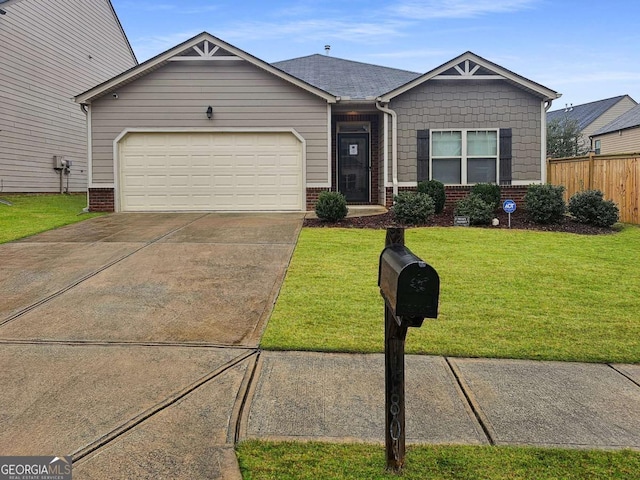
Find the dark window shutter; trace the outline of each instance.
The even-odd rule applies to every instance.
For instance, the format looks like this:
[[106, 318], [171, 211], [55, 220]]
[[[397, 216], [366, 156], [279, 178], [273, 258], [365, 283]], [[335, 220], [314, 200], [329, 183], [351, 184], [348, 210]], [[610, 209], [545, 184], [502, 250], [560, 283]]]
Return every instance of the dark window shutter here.
[[429, 180], [429, 130], [417, 130], [417, 182]]
[[511, 185], [512, 177], [512, 128], [507, 128], [505, 129], [500, 129], [500, 162], [499, 183], [502, 185]]

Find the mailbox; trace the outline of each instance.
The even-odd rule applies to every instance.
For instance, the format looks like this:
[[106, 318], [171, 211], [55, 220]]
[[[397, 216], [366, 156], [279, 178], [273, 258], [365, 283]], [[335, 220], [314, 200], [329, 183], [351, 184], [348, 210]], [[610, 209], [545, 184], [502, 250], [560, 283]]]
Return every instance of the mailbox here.
[[405, 317], [408, 326], [421, 326], [423, 318], [437, 318], [440, 281], [436, 270], [418, 257], [402, 244], [392, 244], [383, 250], [380, 257], [378, 283], [382, 295], [399, 322], [399, 317]]

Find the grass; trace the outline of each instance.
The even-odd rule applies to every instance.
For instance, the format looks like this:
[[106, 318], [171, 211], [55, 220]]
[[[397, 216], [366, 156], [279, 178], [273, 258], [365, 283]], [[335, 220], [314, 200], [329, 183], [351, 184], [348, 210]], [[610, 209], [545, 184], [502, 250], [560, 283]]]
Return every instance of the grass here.
[[250, 441], [239, 444], [237, 448], [241, 470], [245, 480], [278, 480], [365, 479], [369, 480], [401, 478], [405, 479], [460, 480], [505, 480], [530, 479], [543, 480], [560, 479], [590, 480], [638, 478], [640, 470], [640, 453], [627, 450], [613, 451], [571, 450], [513, 447], [441, 446], [414, 446], [408, 448], [406, 464], [401, 476], [384, 471], [385, 461], [384, 447], [364, 444], [280, 443]]
[[5, 243], [65, 225], [76, 223], [97, 216], [104, 215], [99, 213], [82, 214], [82, 209], [86, 207], [87, 203], [86, 195], [74, 194], [70, 195], [50, 194], [44, 195], [2, 194], [0, 198], [12, 203], [11, 207], [0, 202], [0, 243]]
[[[589, 236], [557, 233], [466, 228], [427, 228], [406, 230], [406, 245], [440, 272], [441, 284], [439, 319], [425, 321], [421, 329], [410, 329], [406, 344], [407, 353], [473, 357], [515, 358], [572, 361], [640, 363], [640, 270], [636, 267], [640, 254], [640, 227], [627, 226], [613, 235]], [[378, 258], [384, 242], [385, 231], [350, 229], [308, 229], [303, 229], [281, 292], [261, 344], [264, 349], [354, 352], [383, 352], [383, 305], [377, 285]]]

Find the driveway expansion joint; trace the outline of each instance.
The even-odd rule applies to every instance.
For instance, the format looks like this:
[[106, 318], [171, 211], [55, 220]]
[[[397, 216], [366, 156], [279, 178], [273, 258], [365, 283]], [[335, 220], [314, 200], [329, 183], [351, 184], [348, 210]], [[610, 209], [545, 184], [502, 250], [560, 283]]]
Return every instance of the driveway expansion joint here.
[[136, 427], [160, 412], [172, 406], [207, 383], [244, 361], [257, 354], [257, 350], [253, 350], [242, 354], [194, 382], [190, 385], [171, 395], [162, 401], [104, 435], [100, 438], [86, 446], [79, 449], [72, 453], [73, 464], [90, 454], [109, 444]]
[[640, 387], [640, 383], [629, 375], [617, 368], [616, 367], [615, 365], [611, 364], [607, 364], [609, 367], [624, 377], [632, 383], [637, 386]]
[[84, 282], [88, 280], [146, 248], [158, 242], [164, 238], [192, 224], [208, 214], [204, 214], [188, 223], [161, 235], [145, 243], [137, 249], [122, 256], [83, 276], [79, 279], [44, 298], [20, 310], [6, 318], [0, 321], [0, 328], [4, 325], [33, 310], [72, 289]]
[[474, 399], [473, 395], [462, 379], [462, 375], [455, 365], [452, 364], [449, 357], [443, 357], [464, 396], [465, 400], [475, 417], [490, 445], [496, 445], [495, 435], [492, 434], [490, 424], [488, 420], [482, 412], [479, 405]]

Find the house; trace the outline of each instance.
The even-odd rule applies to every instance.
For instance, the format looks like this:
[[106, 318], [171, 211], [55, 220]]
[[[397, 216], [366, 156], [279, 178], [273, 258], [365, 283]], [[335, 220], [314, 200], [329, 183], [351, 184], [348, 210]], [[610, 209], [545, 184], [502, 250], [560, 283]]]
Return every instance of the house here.
[[87, 149], [86, 116], [74, 101], [74, 95], [137, 64], [136, 58], [123, 31], [110, 0], [0, 0], [0, 128], [0, 192], [55, 192], [59, 191], [84, 192], [87, 187]]
[[569, 104], [563, 109], [549, 111], [547, 115], [547, 123], [554, 121], [560, 121], [566, 118], [576, 122], [581, 132], [582, 136], [579, 147], [586, 151], [591, 149], [589, 138], [598, 130], [637, 105], [637, 103], [628, 95], [622, 95], [575, 106]]
[[465, 191], [476, 182], [495, 182], [522, 194], [530, 183], [540, 183], [545, 177], [546, 112], [558, 93], [469, 52], [423, 74], [316, 55], [269, 64], [205, 32], [75, 97], [88, 112], [89, 174], [89, 201], [91, 210], [121, 211], [204, 210], [241, 211], [245, 210], [300, 211], [313, 207], [321, 191], [336, 190], [343, 193], [351, 204], [390, 204], [400, 189], [415, 189], [419, 180], [434, 178], [445, 182], [451, 190]]
[[609, 123], [596, 131], [590, 136], [591, 144], [596, 154], [605, 154], [636, 153], [640, 152], [640, 105], [637, 105]]

